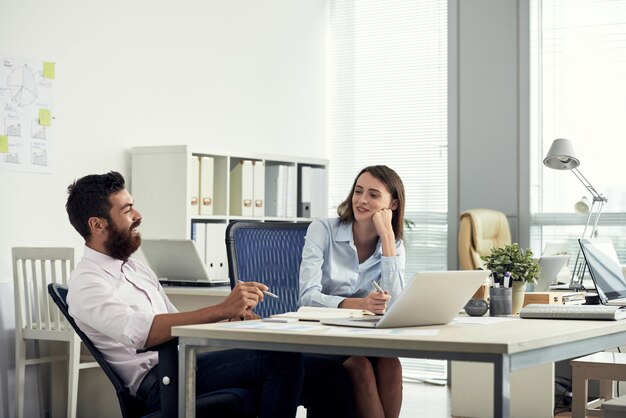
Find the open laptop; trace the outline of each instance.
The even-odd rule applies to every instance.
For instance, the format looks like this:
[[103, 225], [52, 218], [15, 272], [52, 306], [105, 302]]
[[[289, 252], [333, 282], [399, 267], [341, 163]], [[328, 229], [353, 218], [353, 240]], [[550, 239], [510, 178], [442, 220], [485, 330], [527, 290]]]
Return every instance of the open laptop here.
[[617, 253], [610, 239], [578, 239], [579, 243], [601, 303], [605, 305], [609, 305], [626, 306], [626, 283]]
[[198, 251], [193, 240], [187, 239], [142, 239], [141, 248], [143, 254], [146, 260], [159, 279], [162, 285], [175, 286], [223, 286], [230, 283], [226, 281], [217, 281], [211, 278], [208, 272], [207, 268]]
[[462, 271], [437, 271], [417, 273], [383, 316], [371, 317], [335, 319], [326, 319], [319, 322], [328, 325], [370, 328], [390, 328], [447, 324], [458, 314], [475, 292], [484, 282], [491, 272], [484, 270], [466, 270]]
[[534, 291], [543, 292], [550, 290], [550, 286], [557, 285], [557, 277], [562, 269], [569, 261], [569, 255], [553, 255], [551, 256], [542, 256], [537, 262], [541, 270], [539, 279], [534, 287]]

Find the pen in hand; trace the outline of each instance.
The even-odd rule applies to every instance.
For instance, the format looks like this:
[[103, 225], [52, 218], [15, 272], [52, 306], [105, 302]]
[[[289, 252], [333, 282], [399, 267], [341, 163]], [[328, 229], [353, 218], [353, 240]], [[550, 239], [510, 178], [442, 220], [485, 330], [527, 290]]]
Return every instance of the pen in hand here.
[[[262, 289], [262, 293], [265, 295], [275, 299], [279, 299], [279, 296], [269, 291], [263, 291]], [[243, 281], [239, 280], [238, 279], [238, 283], [244, 283]]]
[[372, 281], [372, 284], [375, 289], [380, 293], [384, 293], [384, 291], [376, 281]]

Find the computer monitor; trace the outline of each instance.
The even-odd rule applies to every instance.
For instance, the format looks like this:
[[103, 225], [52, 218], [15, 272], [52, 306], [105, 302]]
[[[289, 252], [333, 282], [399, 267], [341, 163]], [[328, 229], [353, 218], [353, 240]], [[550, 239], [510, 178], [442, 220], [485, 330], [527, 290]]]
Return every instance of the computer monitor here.
[[626, 283], [617, 253], [610, 239], [579, 239], [579, 243], [583, 254], [596, 288], [600, 301], [604, 304], [612, 300], [626, 298]]

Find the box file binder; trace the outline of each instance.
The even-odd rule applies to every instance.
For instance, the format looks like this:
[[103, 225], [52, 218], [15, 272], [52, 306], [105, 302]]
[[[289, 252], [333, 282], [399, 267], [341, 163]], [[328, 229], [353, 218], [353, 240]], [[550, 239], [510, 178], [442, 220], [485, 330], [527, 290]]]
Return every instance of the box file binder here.
[[300, 170], [300, 196], [298, 204], [298, 217], [311, 217], [312, 177], [312, 167], [306, 166], [302, 166]]
[[230, 192], [230, 211], [231, 215], [247, 216], [252, 217], [253, 215], [253, 165], [251, 160], [241, 160], [235, 165], [231, 171], [231, 180], [230, 184], [231, 188]]
[[206, 223], [206, 264], [212, 281], [224, 282], [228, 281], [228, 266], [225, 239], [226, 223]]
[[202, 156], [200, 159], [200, 196], [199, 205], [200, 215], [213, 215], [213, 195], [214, 161], [212, 157]]
[[197, 249], [201, 259], [206, 265], [206, 248], [207, 244], [206, 229], [206, 224], [199, 222], [193, 222], [192, 225], [192, 229], [191, 238], [195, 243]]
[[297, 174], [295, 165], [287, 166], [287, 179], [286, 194], [287, 192], [286, 201], [286, 212], [285, 216], [291, 218], [295, 218], [297, 214]]
[[315, 167], [311, 169], [311, 187], [310, 216], [313, 218], [320, 218], [329, 216], [328, 215], [326, 191], [326, 172], [324, 168]]
[[193, 215], [197, 215], [200, 213], [199, 206], [200, 182], [200, 160], [198, 156], [192, 155], [189, 159], [191, 175], [190, 180], [188, 204], [190, 208], [190, 213]]
[[263, 161], [253, 161], [253, 216], [258, 217], [263, 217], [265, 214], [265, 166]]

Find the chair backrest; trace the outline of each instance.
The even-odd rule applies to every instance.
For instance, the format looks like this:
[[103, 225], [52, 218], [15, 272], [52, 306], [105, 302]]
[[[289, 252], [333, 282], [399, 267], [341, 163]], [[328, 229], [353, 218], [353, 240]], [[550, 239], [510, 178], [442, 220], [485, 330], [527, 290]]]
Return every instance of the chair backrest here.
[[114, 386], [122, 414], [124, 418], [129, 418], [142, 417], [151, 412], [145, 405], [132, 396], [117, 373], [111, 367], [98, 349], [89, 338], [77, 325], [69, 313], [68, 306], [66, 300], [68, 290], [66, 285], [54, 283], [50, 283], [47, 288], [49, 295], [73, 329], [74, 329]]
[[305, 236], [309, 223], [277, 222], [233, 222], [227, 227], [226, 234], [227, 253], [229, 268], [229, 275], [232, 288], [239, 281], [254, 281], [261, 282], [269, 286], [270, 291], [278, 295], [280, 299], [267, 298], [255, 308], [255, 312], [262, 317], [267, 317], [274, 314], [297, 310], [297, 306], [299, 290], [299, 273]]
[[55, 306], [50, 304], [47, 295], [47, 285], [52, 282], [66, 285], [71, 271], [74, 267], [74, 248], [48, 248], [14, 247], [12, 251], [16, 321], [16, 329], [29, 339], [29, 333], [64, 333], [71, 332], [64, 319]]
[[460, 269], [473, 269], [482, 268], [484, 263], [480, 257], [489, 254], [492, 248], [501, 248], [505, 246], [511, 244], [511, 235], [508, 221], [505, 214], [500, 211], [488, 209], [474, 209], [463, 212], [460, 216], [458, 249]]

